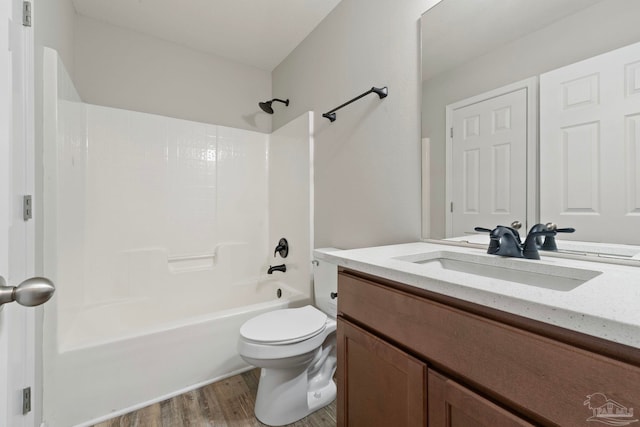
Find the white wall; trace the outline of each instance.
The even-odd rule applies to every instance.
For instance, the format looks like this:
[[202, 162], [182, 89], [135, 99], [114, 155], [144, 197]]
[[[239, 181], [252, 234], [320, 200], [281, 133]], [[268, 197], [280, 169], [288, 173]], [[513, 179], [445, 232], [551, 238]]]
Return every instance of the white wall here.
[[[269, 149], [269, 256], [271, 265], [285, 264], [287, 269], [286, 273], [274, 272], [273, 277], [304, 293], [310, 293], [311, 273], [311, 254], [313, 246], [312, 226], [313, 222], [313, 183], [312, 179], [313, 169], [313, 139], [311, 135], [313, 128], [313, 113], [307, 112], [277, 130], [270, 136]], [[279, 254], [274, 257], [272, 253], [281, 237], [286, 238], [289, 244], [289, 253], [286, 259], [281, 258]]]
[[77, 20], [74, 82], [84, 102], [125, 109], [151, 113], [205, 123], [213, 123], [236, 128], [266, 132], [271, 131], [271, 116], [261, 111], [256, 103], [271, 98], [271, 76], [269, 72], [196, 51], [177, 44], [111, 25], [80, 15]]
[[445, 233], [445, 108], [448, 104], [584, 59], [640, 40], [640, 29], [636, 18], [640, 13], [640, 3], [636, 0], [616, 0], [601, 2], [578, 13], [555, 22], [550, 25], [458, 67], [435, 76], [424, 83], [423, 92], [422, 132], [424, 137], [430, 137], [431, 154], [431, 198], [430, 203], [432, 238], [442, 238]]
[[[419, 18], [435, 0], [343, 0], [320, 24], [273, 72], [273, 96], [291, 98], [291, 106], [278, 110], [274, 116], [275, 129], [307, 110], [315, 111], [315, 234], [315, 246], [346, 248], [414, 241], [420, 238], [421, 223], [420, 188], [420, 119]], [[373, 86], [389, 86], [389, 96], [381, 101], [374, 93], [337, 112], [337, 121], [331, 123], [321, 115]]]

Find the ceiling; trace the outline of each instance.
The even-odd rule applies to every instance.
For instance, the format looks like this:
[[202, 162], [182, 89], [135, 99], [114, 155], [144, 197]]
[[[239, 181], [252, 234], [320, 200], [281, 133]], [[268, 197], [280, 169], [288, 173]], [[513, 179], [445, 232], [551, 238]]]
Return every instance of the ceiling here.
[[549, 25], [556, 21], [595, 4], [603, 0], [484, 0], [480, 1], [470, 0], [446, 0], [439, 3], [424, 14], [422, 20], [422, 44], [423, 56], [422, 60], [424, 80], [491, 51], [497, 47]]
[[342, 0], [107, 0], [72, 0], [78, 14], [179, 44], [184, 46], [268, 71], [272, 71], [333, 9]]

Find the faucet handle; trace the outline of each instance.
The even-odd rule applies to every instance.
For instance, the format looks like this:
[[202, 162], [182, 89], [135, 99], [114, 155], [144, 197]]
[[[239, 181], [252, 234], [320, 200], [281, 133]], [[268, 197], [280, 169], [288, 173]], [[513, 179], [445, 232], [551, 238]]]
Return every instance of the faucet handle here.
[[576, 231], [575, 228], [569, 227], [567, 228], [561, 228], [553, 230], [556, 231], [558, 233], [572, 233]]
[[545, 224], [548, 230], [550, 230], [554, 231], [558, 233], [560, 232], [565, 233], [571, 233], [575, 232], [575, 228], [570, 227], [564, 228], [559, 228], [558, 229], [557, 224], [549, 222], [550, 223]]
[[490, 229], [485, 228], [481, 227], [476, 227], [475, 226], [474, 231], [480, 232], [484, 232], [491, 233], [492, 230]]
[[288, 255], [289, 247], [288, 242], [286, 238], [281, 238], [278, 243], [278, 244], [275, 249], [274, 254], [274, 259], [278, 253], [282, 258], [286, 258]]

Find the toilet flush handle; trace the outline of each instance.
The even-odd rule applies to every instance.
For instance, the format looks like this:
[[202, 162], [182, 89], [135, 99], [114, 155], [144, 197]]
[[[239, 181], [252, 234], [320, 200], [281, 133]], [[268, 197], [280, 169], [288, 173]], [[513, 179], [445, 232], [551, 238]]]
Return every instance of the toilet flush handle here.
[[338, 297], [338, 293], [336, 292], [331, 292], [330, 295], [331, 299], [336, 299]]

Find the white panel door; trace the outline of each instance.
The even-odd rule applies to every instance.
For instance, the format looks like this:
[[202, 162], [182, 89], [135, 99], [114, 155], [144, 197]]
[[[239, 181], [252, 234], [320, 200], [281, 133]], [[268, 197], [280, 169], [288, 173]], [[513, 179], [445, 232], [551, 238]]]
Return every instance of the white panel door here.
[[640, 243], [640, 44], [635, 44], [540, 75], [540, 206], [541, 222], [554, 222], [560, 227], [575, 227], [576, 233], [561, 236], [568, 239], [636, 244]]
[[457, 108], [452, 110], [451, 164], [450, 218], [449, 237], [472, 233], [475, 226], [492, 228], [498, 225], [509, 225], [514, 221], [520, 221], [526, 228], [527, 203], [527, 88], [523, 88]]
[[[25, 75], [25, 69], [30, 62], [25, 55], [25, 47], [31, 40], [31, 30], [22, 26], [22, 0], [0, 1], [0, 274], [12, 285], [16, 285], [32, 274], [33, 262], [33, 225], [24, 221], [22, 213], [22, 198], [33, 183], [30, 179], [32, 158], [28, 150], [27, 135], [31, 128], [27, 123], [31, 104], [24, 102], [31, 86]], [[0, 307], [0, 427], [33, 427], [35, 423], [33, 412], [23, 414], [22, 399], [22, 388], [31, 387], [34, 391], [34, 310], [11, 302]]]
[[[8, 168], [10, 164], [9, 136], [10, 98], [10, 87], [7, 83], [9, 78], [8, 23], [10, 8], [10, 4], [4, 0], [0, 5], [0, 274], [8, 273], [9, 247], [8, 243], [9, 237], [9, 192], [10, 174]], [[8, 383], [9, 367], [7, 362], [8, 358], [8, 343], [9, 331], [12, 327], [8, 312], [3, 310], [0, 314], [0, 426], [8, 425], [8, 416], [9, 397], [11, 388]]]

